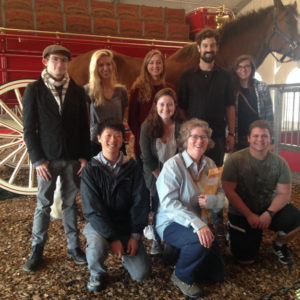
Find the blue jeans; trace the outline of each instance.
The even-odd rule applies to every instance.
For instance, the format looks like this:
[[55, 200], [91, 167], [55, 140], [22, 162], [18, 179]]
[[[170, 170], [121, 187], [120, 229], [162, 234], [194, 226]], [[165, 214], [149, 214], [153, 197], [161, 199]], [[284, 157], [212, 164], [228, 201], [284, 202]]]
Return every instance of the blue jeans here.
[[33, 246], [37, 244], [45, 245], [47, 238], [47, 232], [49, 227], [51, 206], [53, 203], [53, 198], [56, 185], [57, 177], [61, 176], [61, 191], [62, 201], [63, 223], [68, 245], [68, 249], [73, 249], [79, 247], [79, 231], [77, 227], [77, 209], [75, 200], [79, 185], [80, 180], [78, 175], [76, 174], [80, 167], [79, 162], [74, 160], [71, 161], [61, 160], [50, 161], [48, 168], [53, 178], [45, 182], [41, 177], [37, 176], [38, 182], [37, 207], [36, 206], [34, 217], [31, 242]]
[[[87, 223], [84, 229], [84, 234], [87, 240], [86, 252], [86, 256], [88, 264], [88, 267], [92, 276], [98, 276], [96, 275], [106, 274], [107, 270], [104, 264], [108, 254], [110, 247], [109, 242], [94, 230], [90, 223]], [[122, 263], [125, 268], [129, 273], [132, 279], [136, 281], [141, 281], [146, 279], [150, 276], [151, 272], [151, 264], [149, 259], [147, 255], [143, 244], [140, 239], [138, 242], [138, 249], [135, 256], [131, 256], [125, 255], [122, 256]], [[129, 237], [119, 237], [122, 243], [124, 248], [126, 248]]]
[[220, 254], [216, 243], [214, 242], [211, 248], [206, 248], [200, 244], [198, 236], [194, 231], [192, 227], [187, 228], [177, 223], [173, 222], [164, 230], [163, 237], [164, 241], [179, 250], [179, 254], [175, 268], [175, 274], [180, 280], [190, 285], [194, 283], [196, 279], [205, 279], [217, 282], [223, 281], [225, 276], [225, 267], [223, 259]]

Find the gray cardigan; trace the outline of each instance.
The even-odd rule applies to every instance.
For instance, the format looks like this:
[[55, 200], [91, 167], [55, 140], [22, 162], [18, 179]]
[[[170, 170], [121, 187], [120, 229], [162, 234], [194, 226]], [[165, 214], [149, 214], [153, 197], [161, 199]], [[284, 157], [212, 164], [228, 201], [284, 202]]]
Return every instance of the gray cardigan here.
[[[157, 192], [156, 189], [156, 178], [152, 173], [155, 169], [159, 168], [161, 170], [163, 165], [158, 158], [156, 146], [156, 138], [150, 137], [148, 133], [149, 125], [148, 121], [144, 121], [141, 126], [140, 139], [140, 146], [142, 154], [141, 157], [143, 161], [143, 165], [144, 177], [147, 188], [148, 188], [153, 196], [155, 196]], [[175, 138], [177, 139], [179, 132], [180, 127], [181, 123], [175, 122]]]

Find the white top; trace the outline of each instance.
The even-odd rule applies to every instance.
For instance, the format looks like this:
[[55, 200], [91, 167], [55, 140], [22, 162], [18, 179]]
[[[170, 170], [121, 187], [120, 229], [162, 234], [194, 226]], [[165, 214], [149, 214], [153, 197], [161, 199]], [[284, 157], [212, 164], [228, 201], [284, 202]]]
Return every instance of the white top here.
[[163, 143], [160, 138], [157, 138], [156, 141], [156, 147], [158, 158], [161, 163], [163, 163], [176, 154], [177, 146], [176, 140], [175, 137], [175, 126], [174, 129], [171, 135], [168, 139], [166, 143]]

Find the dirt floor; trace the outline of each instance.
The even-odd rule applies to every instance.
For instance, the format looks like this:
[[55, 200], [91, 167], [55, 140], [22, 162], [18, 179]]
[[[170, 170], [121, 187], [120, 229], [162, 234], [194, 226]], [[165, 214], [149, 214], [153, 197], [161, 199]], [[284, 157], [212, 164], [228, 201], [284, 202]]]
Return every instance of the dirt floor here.
[[[86, 283], [89, 277], [87, 266], [79, 266], [66, 259], [66, 244], [61, 221], [52, 220], [49, 232], [49, 239], [44, 252], [44, 260], [41, 268], [33, 274], [26, 274], [23, 270], [23, 265], [31, 250], [30, 241], [32, 223], [35, 206], [35, 197], [24, 196], [0, 201], [0, 299], [141, 299], [186, 299], [177, 288], [173, 286], [169, 279], [172, 272], [172, 267], [164, 267], [160, 257], [152, 257], [153, 269], [152, 277], [148, 281], [140, 283], [133, 282], [123, 268], [119, 260], [115, 259], [111, 256], [107, 259], [108, 272], [109, 276], [106, 289], [98, 293], [88, 293]], [[200, 283], [206, 295], [206, 299], [296, 299], [296, 293], [300, 293], [300, 244], [299, 240], [293, 242], [290, 246], [295, 263], [292, 267], [282, 265], [272, 252], [272, 241], [274, 234], [268, 231], [264, 237], [258, 261], [253, 266], [242, 266], [236, 263], [230, 255], [227, 248], [223, 245], [222, 250], [226, 262], [227, 274], [225, 281], [219, 284], [213, 284], [206, 282]], [[294, 185], [292, 201], [300, 210], [300, 185]], [[79, 224], [81, 233], [85, 223], [83, 217], [79, 215]], [[151, 243], [146, 241], [148, 252]], [[84, 238], [81, 234], [82, 244], [84, 245]], [[81, 201], [79, 195], [77, 201]]]

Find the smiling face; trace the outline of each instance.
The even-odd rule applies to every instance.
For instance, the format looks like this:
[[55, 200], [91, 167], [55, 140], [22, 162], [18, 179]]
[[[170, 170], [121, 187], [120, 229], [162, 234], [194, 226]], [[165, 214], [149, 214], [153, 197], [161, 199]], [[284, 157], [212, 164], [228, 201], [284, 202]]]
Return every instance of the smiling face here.
[[97, 63], [97, 65], [98, 73], [101, 79], [110, 79], [112, 75], [113, 70], [113, 66], [111, 57], [107, 56], [104, 56], [100, 57]]
[[167, 95], [164, 95], [159, 98], [156, 105], [157, 113], [161, 118], [163, 121], [167, 121], [171, 119], [174, 114], [175, 110], [175, 104], [174, 100], [171, 96]]
[[68, 57], [64, 55], [59, 53], [54, 53], [56, 54], [50, 54], [49, 57], [42, 60], [43, 64], [45, 65], [50, 76], [54, 78], [56, 80], [61, 80], [64, 76], [66, 74], [69, 61]]
[[147, 70], [152, 78], [152, 79], [156, 80], [160, 78], [163, 71], [163, 62], [161, 56], [158, 54], [156, 54], [152, 56], [147, 66]]
[[199, 162], [201, 158], [207, 149], [208, 145], [208, 137], [205, 131], [200, 127], [196, 127], [191, 130], [190, 135], [188, 138], [186, 148], [187, 152], [192, 159], [196, 162]]
[[123, 136], [121, 131], [113, 130], [115, 129], [105, 128], [101, 134], [102, 135], [98, 135], [98, 140], [102, 147], [102, 151], [105, 158], [109, 159], [113, 156], [118, 156], [123, 142]]
[[215, 59], [218, 49], [217, 43], [215, 37], [210, 37], [202, 40], [200, 45], [197, 45], [197, 48], [200, 55], [200, 59], [207, 63], [212, 63]]
[[238, 64], [236, 69], [236, 73], [240, 81], [248, 81], [250, 78], [252, 71], [251, 62], [248, 60], [243, 60]]
[[250, 134], [248, 138], [249, 146], [250, 153], [254, 156], [257, 154], [264, 154], [266, 155], [269, 149], [269, 147], [271, 143], [271, 137], [268, 129], [256, 127], [252, 129]]

